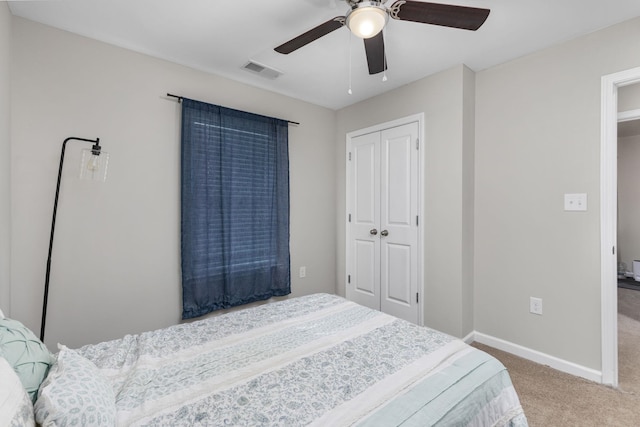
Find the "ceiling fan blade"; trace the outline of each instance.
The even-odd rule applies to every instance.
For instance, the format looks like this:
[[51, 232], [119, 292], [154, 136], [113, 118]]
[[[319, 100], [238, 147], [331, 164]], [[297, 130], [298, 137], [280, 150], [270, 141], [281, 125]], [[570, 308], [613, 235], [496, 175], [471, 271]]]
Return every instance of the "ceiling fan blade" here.
[[345, 22], [345, 16], [340, 16], [332, 19], [288, 41], [274, 49], [277, 52], [284, 54], [288, 54], [310, 43], [315, 40], [332, 32], [342, 27]]
[[374, 37], [363, 39], [364, 43], [368, 66], [370, 75], [376, 74], [385, 71], [387, 68], [385, 53], [385, 47], [384, 43], [383, 32], [381, 31]]
[[398, 0], [389, 7], [389, 15], [395, 19], [443, 26], [462, 29], [473, 30], [477, 30], [485, 21], [490, 13], [490, 9], [475, 8], [471, 7], [442, 4], [408, 0]]

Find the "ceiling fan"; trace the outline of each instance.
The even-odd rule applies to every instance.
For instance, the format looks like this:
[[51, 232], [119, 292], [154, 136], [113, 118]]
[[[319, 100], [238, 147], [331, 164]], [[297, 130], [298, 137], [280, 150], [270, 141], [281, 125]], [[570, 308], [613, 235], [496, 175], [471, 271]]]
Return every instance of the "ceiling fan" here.
[[345, 26], [356, 36], [363, 39], [370, 74], [376, 74], [385, 71], [387, 66], [382, 28], [386, 25], [388, 17], [398, 20], [422, 23], [475, 31], [484, 23], [489, 14], [490, 10], [486, 9], [409, 0], [397, 0], [388, 7], [381, 1], [345, 0], [351, 8], [345, 16], [339, 16], [323, 23], [275, 48], [276, 53], [288, 54], [308, 44], [317, 39]]

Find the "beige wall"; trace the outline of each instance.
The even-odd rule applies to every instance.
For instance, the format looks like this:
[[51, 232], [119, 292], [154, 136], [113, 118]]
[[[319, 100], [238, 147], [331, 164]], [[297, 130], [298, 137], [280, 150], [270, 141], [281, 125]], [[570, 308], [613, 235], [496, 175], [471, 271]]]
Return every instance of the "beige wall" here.
[[[476, 83], [475, 298], [475, 327], [478, 331], [597, 370], [601, 369], [601, 318], [599, 182], [600, 178], [600, 95], [601, 76], [640, 66], [640, 19], [635, 19], [478, 73]], [[588, 193], [588, 212], [564, 212], [563, 193]], [[543, 298], [543, 316], [529, 314], [529, 296]]]
[[470, 254], [464, 250], [464, 243], [471, 241], [472, 224], [463, 224], [472, 217], [463, 213], [463, 206], [472, 196], [469, 179], [463, 179], [463, 167], [471, 162], [473, 136], [463, 124], [465, 114], [472, 114], [467, 103], [473, 93], [472, 72], [463, 66], [458, 66], [398, 89], [338, 111], [336, 140], [337, 248], [336, 253], [338, 293], [345, 296], [345, 228], [346, 208], [345, 175], [346, 171], [345, 138], [346, 133], [420, 113], [424, 113], [425, 118], [423, 134], [425, 163], [423, 190], [421, 195], [424, 199], [424, 231], [425, 245], [423, 257], [425, 265], [424, 291], [422, 295], [425, 325], [462, 337], [472, 330], [469, 322], [472, 296], [466, 295], [471, 292], [471, 280], [469, 276]]
[[[73, 346], [176, 323], [180, 312], [179, 268], [178, 104], [163, 97], [169, 92], [245, 110], [300, 121], [303, 125], [291, 128], [291, 245], [294, 296], [324, 290], [345, 294], [345, 135], [349, 132], [418, 113], [425, 113], [424, 143], [425, 273], [423, 301], [425, 324], [460, 337], [476, 331], [594, 369], [600, 369], [600, 263], [599, 220], [600, 81], [603, 75], [640, 66], [640, 19], [633, 20], [477, 73], [461, 65], [336, 112], [15, 18], [11, 35], [0, 24], [0, 58], [4, 58], [8, 39], [13, 49], [11, 123], [0, 124], [0, 137], [11, 129], [12, 283], [12, 314], [38, 331], [50, 217], [61, 140], [69, 136], [100, 137], [111, 158], [109, 181], [100, 187], [74, 179], [78, 146], [70, 146], [63, 184], [52, 272], [52, 290], [47, 343], [62, 342]], [[588, 212], [564, 212], [563, 193], [588, 193]], [[544, 313], [539, 317], [528, 313], [529, 296], [542, 297]], [[307, 265], [307, 279], [296, 278], [299, 266]], [[0, 173], [0, 196], [4, 202], [1, 185], [9, 179]], [[8, 90], [6, 79], [0, 76], [0, 90]], [[9, 220], [0, 216], [0, 227], [9, 227]], [[0, 246], [0, 262], [10, 258]], [[0, 5], [0, 19], [7, 19], [6, 9]]]
[[11, 50], [11, 15], [6, 2], [0, 2], [0, 307], [6, 316], [10, 315], [11, 297], [10, 275], [11, 269], [11, 195], [10, 191], [11, 157], [11, 146], [10, 141], [11, 129], [11, 82], [10, 78]]
[[[13, 230], [13, 315], [38, 333], [52, 207], [61, 143], [68, 136], [100, 138], [104, 150], [111, 154], [107, 183], [98, 184], [77, 180], [78, 155], [84, 144], [71, 142], [67, 147], [54, 246], [46, 342], [52, 350], [56, 342], [77, 346], [178, 323], [181, 312], [179, 222], [179, 141], [180, 105], [164, 96], [167, 92], [243, 110], [298, 121], [302, 125], [290, 127], [291, 236], [292, 295], [335, 291], [335, 234], [323, 231], [335, 229], [335, 112], [303, 102], [17, 18], [13, 19], [13, 73], [12, 128], [13, 172], [12, 176]], [[307, 266], [307, 278], [297, 278], [298, 267]]]
[[625, 262], [627, 271], [633, 271], [633, 260], [640, 260], [640, 135], [618, 138], [618, 254], [619, 260]]

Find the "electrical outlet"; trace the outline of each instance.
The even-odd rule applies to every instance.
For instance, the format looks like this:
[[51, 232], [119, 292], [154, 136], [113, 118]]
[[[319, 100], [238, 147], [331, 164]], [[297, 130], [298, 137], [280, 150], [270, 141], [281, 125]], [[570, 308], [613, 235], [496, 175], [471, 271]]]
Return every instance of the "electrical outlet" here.
[[542, 315], [542, 299], [540, 298], [534, 297], [530, 297], [530, 313], [540, 315]]
[[306, 277], [306, 268], [305, 266], [301, 266], [299, 270], [299, 277], [302, 278]]
[[573, 193], [569, 194], [564, 194], [564, 211], [587, 211], [587, 194], [583, 193]]

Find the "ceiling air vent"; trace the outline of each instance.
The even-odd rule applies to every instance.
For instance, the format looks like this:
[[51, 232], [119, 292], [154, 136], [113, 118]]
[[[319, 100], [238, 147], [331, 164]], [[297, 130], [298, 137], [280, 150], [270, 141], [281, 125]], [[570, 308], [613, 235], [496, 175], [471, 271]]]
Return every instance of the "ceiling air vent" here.
[[272, 68], [267, 66], [253, 61], [249, 61], [249, 62], [245, 64], [242, 68], [253, 73], [269, 79], [274, 80], [284, 73]]

